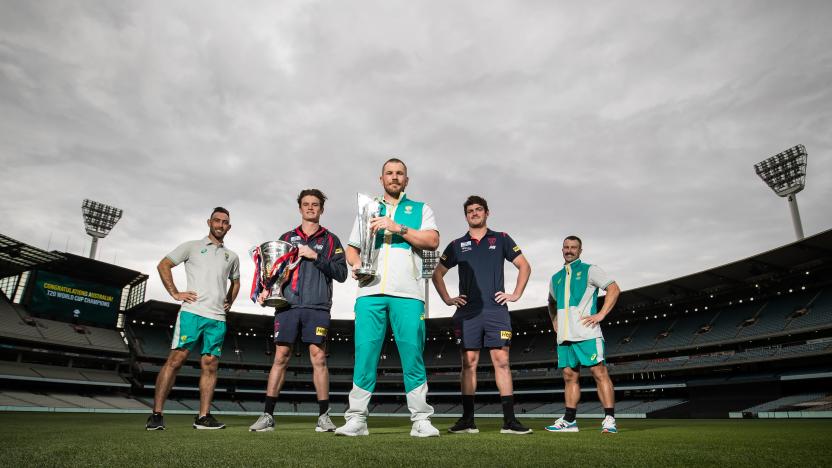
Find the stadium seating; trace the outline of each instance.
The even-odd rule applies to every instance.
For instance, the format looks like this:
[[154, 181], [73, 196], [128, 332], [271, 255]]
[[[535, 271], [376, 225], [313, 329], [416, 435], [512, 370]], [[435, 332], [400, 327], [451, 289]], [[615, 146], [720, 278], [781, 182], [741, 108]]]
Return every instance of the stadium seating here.
[[127, 353], [127, 347], [120, 335], [114, 330], [88, 326], [79, 326], [47, 319], [30, 317], [26, 311], [18, 305], [10, 303], [4, 297], [0, 299], [0, 336], [28, 341], [44, 342], [56, 345], [64, 345], [96, 350], [103, 350], [123, 353]]
[[125, 381], [114, 371], [108, 371], [95, 369], [73, 368], [62, 366], [49, 366], [40, 364], [14, 363], [6, 361], [0, 361], [0, 374], [11, 376], [40, 379], [49, 379], [73, 381], [88, 383], [96, 383], [104, 386], [116, 384], [122, 386], [126, 386]]
[[5, 300], [5, 298], [0, 298], [0, 335], [11, 338], [31, 340], [43, 340], [44, 336], [40, 331], [36, 321], [32, 320], [28, 323], [34, 324], [35, 326], [30, 325], [26, 323], [13, 305]]
[[151, 408], [137, 400], [127, 397], [100, 395], [95, 395], [91, 397], [111, 407], [119, 409], [134, 410], [147, 410]]
[[793, 313], [789, 315], [785, 329], [790, 331], [815, 327], [819, 325], [827, 325], [832, 323], [832, 291], [827, 289], [821, 291], [806, 304], [805, 314], [792, 317]]
[[153, 327], [129, 326], [130, 332], [128, 336], [134, 336], [137, 344], [140, 355], [150, 357], [167, 357], [170, 351], [171, 340], [170, 329], [161, 327]]
[[764, 403], [747, 408], [742, 411], [746, 412], [755, 413], [769, 411], [788, 410], [796, 405], [819, 400], [824, 400], [830, 396], [830, 394], [824, 393], [805, 393], [801, 394], [783, 397]]

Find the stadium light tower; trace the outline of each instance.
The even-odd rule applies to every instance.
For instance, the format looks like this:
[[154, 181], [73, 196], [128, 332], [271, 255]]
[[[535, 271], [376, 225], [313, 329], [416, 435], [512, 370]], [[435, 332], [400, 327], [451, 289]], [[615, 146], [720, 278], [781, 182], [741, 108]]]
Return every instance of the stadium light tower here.
[[97, 248], [98, 239], [106, 237], [122, 216], [122, 210], [109, 205], [87, 199], [84, 199], [82, 205], [82, 213], [86, 231], [92, 238], [89, 257], [95, 259]]
[[798, 240], [804, 239], [804, 235], [796, 198], [796, 194], [802, 190], [805, 185], [807, 162], [808, 155], [804, 146], [800, 144], [773, 156], [755, 165], [755, 170], [758, 176], [780, 197], [787, 197], [792, 217], [794, 229]]

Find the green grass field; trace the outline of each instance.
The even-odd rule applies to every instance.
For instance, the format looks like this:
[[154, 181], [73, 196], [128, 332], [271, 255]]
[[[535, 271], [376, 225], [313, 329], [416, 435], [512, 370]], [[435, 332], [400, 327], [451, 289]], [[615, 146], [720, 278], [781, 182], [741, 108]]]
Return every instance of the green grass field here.
[[[531, 436], [499, 435], [500, 420], [479, 418], [480, 434], [450, 435], [445, 430], [454, 422], [450, 419], [435, 418], [434, 423], [443, 433], [440, 438], [418, 439], [409, 436], [410, 422], [405, 418], [370, 418], [370, 437], [336, 437], [330, 433], [315, 433], [313, 417], [279, 417], [276, 431], [269, 433], [248, 433], [247, 427], [256, 417], [218, 417], [229, 427], [216, 431], [196, 431], [191, 428], [192, 416], [166, 415], [167, 431], [144, 431], [145, 416], [109, 414], [1, 413], [0, 421], [0, 466], [111, 466], [203, 466], [337, 466], [348, 467], [387, 466], [453, 467], [553, 466], [832, 466], [832, 420], [619, 420], [619, 435], [601, 435], [598, 420], [579, 420], [582, 432], [575, 434], [551, 434], [542, 429], [550, 420], [523, 418], [524, 423], [536, 430]], [[342, 417], [333, 418], [337, 425], [343, 423]]]

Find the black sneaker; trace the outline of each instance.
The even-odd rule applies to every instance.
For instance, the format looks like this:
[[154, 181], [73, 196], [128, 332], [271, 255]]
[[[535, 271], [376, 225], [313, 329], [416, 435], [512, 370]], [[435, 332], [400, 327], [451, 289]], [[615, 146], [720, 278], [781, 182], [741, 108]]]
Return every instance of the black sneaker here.
[[153, 412], [148, 418], [146, 424], [146, 430], [150, 431], [151, 430], [165, 430], [165, 427], [162, 414]]
[[204, 429], [209, 430], [224, 429], [225, 425], [217, 420], [209, 413], [204, 416], [200, 417], [195, 417], [195, 420], [193, 424], [193, 429]]
[[521, 424], [516, 419], [504, 424], [500, 432], [503, 434], [530, 434], [533, 432], [532, 429], [526, 427]]
[[449, 433], [480, 433], [474, 422], [473, 418], [462, 417], [451, 427], [448, 430]]

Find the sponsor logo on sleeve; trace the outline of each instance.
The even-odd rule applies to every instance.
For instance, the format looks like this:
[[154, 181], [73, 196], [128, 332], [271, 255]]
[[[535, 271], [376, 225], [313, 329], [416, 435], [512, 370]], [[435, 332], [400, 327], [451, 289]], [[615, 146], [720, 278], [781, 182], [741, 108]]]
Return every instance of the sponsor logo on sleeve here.
[[328, 330], [327, 328], [321, 327], [316, 327], [315, 332], [317, 337], [318, 336], [327, 336]]
[[590, 356], [590, 360], [593, 361], [597, 361], [597, 354], [593, 354]]
[[335, 249], [334, 253], [337, 254], [341, 254], [343, 253], [343, 249], [342, 248], [339, 248]]
[[207, 248], [203, 248], [200, 252], [201, 254], [205, 254], [207, 252]]
[[512, 336], [512, 332], [511, 331], [507, 331], [503, 330], [501, 331], [500, 332], [500, 339], [503, 340], [510, 340]]
[[521, 250], [519, 246], [514, 246], [512, 250], [515, 252], [519, 252]]

